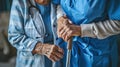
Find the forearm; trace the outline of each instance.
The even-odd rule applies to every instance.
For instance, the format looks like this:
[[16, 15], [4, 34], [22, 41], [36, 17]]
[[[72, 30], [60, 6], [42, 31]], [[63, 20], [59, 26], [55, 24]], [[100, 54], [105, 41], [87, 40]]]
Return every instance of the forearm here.
[[26, 51], [31, 52], [35, 46], [38, 41], [35, 40], [31, 38], [28, 38], [27, 36], [19, 34], [17, 34], [11, 33], [13, 34], [8, 33], [8, 37], [9, 35], [8, 39], [9, 41], [17, 50], [22, 51]]
[[81, 37], [90, 37], [94, 38], [103, 39], [113, 35], [119, 34], [120, 32], [120, 21], [112, 20], [108, 20], [104, 21], [103, 22], [101, 21], [96, 23], [86, 24], [81, 24]]
[[[116, 35], [120, 33], [120, 21], [112, 20], [108, 20], [104, 21], [100, 21], [96, 23], [84, 24], [79, 25], [81, 26], [81, 32], [80, 30], [81, 36], [82, 37], [90, 37], [94, 38], [103, 39], [113, 35]], [[60, 6], [58, 6], [57, 9], [57, 18], [58, 20], [61, 16], [65, 15], [65, 14]]]

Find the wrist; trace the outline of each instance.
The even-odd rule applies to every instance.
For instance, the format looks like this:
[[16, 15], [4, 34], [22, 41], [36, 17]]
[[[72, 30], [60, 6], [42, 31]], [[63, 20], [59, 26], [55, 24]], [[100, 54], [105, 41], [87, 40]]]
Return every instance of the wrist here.
[[77, 27], [78, 31], [78, 36], [81, 36], [81, 26], [79, 26]]
[[31, 52], [34, 54], [42, 54], [43, 44], [41, 43], [37, 43], [33, 51]]

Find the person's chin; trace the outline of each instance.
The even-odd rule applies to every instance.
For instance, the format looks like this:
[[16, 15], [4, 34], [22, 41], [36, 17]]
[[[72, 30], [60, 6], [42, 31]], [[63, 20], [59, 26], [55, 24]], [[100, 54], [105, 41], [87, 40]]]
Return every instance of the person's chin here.
[[43, 5], [47, 5], [51, 2], [44, 2]]

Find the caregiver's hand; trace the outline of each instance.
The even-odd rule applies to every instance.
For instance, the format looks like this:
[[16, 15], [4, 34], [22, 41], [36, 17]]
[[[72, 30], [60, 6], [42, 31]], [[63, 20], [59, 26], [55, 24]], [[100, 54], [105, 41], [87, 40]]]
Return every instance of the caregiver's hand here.
[[47, 56], [48, 58], [54, 62], [60, 60], [63, 56], [64, 53], [62, 48], [59, 47], [55, 45], [48, 44], [44, 44], [38, 43], [33, 51], [34, 54], [38, 54]]
[[64, 17], [60, 17], [58, 20], [58, 24], [57, 33], [59, 38], [60, 36], [63, 40], [67, 41], [73, 36], [80, 36], [81, 34], [81, 27], [74, 24], [72, 24], [72, 23], [68, 18], [63, 16]]

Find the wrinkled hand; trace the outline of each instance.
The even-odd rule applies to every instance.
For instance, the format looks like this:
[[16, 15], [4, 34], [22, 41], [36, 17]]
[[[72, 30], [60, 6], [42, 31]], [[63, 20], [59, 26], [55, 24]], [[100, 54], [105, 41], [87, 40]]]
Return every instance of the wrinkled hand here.
[[81, 34], [81, 27], [74, 24], [72, 24], [72, 23], [68, 18], [63, 16], [62, 18], [61, 16], [59, 20], [58, 18], [58, 24], [57, 33], [59, 38], [60, 36], [63, 40], [67, 41], [73, 36], [80, 36]]
[[44, 44], [44, 45], [40, 43], [36, 45], [35, 49], [35, 53], [47, 56], [48, 58], [54, 62], [60, 60], [63, 56], [64, 52], [63, 49], [62, 49], [59, 47], [55, 45], [48, 44]]

